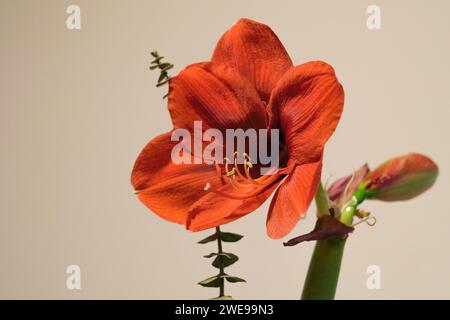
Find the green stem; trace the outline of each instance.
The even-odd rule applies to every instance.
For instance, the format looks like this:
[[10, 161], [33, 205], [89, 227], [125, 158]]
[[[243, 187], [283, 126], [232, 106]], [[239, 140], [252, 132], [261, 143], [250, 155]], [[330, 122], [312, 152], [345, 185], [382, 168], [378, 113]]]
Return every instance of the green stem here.
[[315, 197], [315, 201], [317, 209], [317, 216], [318, 218], [329, 215], [329, 202], [327, 194], [323, 187], [322, 183], [320, 183], [317, 191]]
[[[222, 244], [222, 242], [220, 236], [217, 237], [218, 249], [219, 259], [221, 259], [222, 260], [220, 264], [219, 273], [220, 275], [224, 275], [223, 259], [221, 254], [223, 253]], [[225, 279], [222, 277], [220, 280], [219, 297], [221, 297], [225, 296]], [[220, 234], [220, 228], [218, 225], [216, 228], [216, 232], [219, 236]]]
[[346, 239], [336, 238], [331, 238], [317, 241], [310, 263], [301, 298], [303, 300], [333, 300], [334, 298], [338, 281], [341, 263]]

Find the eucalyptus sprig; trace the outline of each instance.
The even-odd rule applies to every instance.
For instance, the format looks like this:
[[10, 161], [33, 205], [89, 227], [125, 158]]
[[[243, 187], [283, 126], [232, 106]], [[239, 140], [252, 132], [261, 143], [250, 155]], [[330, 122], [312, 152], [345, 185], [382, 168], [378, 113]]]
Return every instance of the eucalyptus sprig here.
[[246, 282], [245, 280], [239, 277], [229, 275], [225, 272], [225, 268], [235, 263], [239, 259], [238, 256], [232, 253], [224, 252], [222, 246], [222, 242], [238, 242], [243, 236], [238, 234], [227, 232], [221, 232], [220, 227], [216, 227], [216, 232], [197, 243], [201, 244], [205, 244], [210, 242], [217, 241], [218, 251], [204, 256], [206, 258], [211, 258], [215, 257], [211, 265], [220, 270], [218, 274], [201, 281], [198, 284], [204, 287], [214, 287], [219, 288], [219, 296], [212, 300], [232, 300], [233, 298], [229, 295], [225, 295], [225, 280], [231, 283], [242, 282]]
[[[156, 87], [160, 87], [164, 85], [169, 82], [170, 78], [168, 72], [168, 71], [174, 67], [174, 65], [170, 63], [166, 62], [163, 62], [164, 57], [159, 55], [157, 51], [153, 51], [152, 50], [151, 55], [154, 59], [155, 60], [151, 61], [150, 70], [160, 69], [160, 75], [157, 82]], [[169, 95], [167, 94], [165, 95], [164, 95], [163, 99], [167, 97]]]

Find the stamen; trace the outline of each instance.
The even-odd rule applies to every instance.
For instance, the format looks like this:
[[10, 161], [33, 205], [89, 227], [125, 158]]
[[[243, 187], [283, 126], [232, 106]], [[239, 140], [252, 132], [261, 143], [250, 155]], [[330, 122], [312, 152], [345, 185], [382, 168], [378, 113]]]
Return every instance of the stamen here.
[[[274, 167], [270, 168], [269, 172], [275, 172], [270, 175], [268, 174], [255, 179], [250, 175], [250, 171], [253, 167], [250, 157], [247, 153], [243, 153], [244, 161], [244, 171], [245, 175], [240, 171], [238, 163], [238, 157], [239, 153], [235, 152], [233, 156], [234, 160], [232, 163], [228, 157], [224, 157], [225, 175], [222, 175], [222, 169], [216, 162], [215, 165], [216, 175], [222, 180], [222, 186], [226, 185], [226, 181], [232, 186], [234, 190], [230, 192], [226, 191], [221, 191], [207, 183], [204, 188], [205, 191], [209, 191], [231, 199], [242, 200], [250, 198], [260, 194], [266, 190], [283, 175], [289, 173], [289, 168], [284, 168], [280, 170]], [[229, 166], [230, 164], [234, 166], [231, 169]], [[229, 179], [223, 179], [224, 176]]]
[[231, 177], [235, 175], [236, 171], [234, 167], [231, 171], [227, 171], [226, 175], [227, 177]]
[[237, 160], [238, 155], [236, 151], [234, 154], [234, 168], [236, 172], [239, 177], [239, 178], [244, 179], [245, 179], [245, 178], [240, 171], [239, 168], [237, 161]]

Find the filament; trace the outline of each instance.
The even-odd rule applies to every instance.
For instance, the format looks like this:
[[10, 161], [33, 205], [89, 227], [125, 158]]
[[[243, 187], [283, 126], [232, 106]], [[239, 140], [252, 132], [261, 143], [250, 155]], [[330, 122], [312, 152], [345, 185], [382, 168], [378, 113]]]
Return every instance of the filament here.
[[268, 171], [274, 173], [270, 175], [268, 174], [257, 178], [253, 178], [250, 173], [250, 170], [254, 167], [248, 154], [243, 153], [244, 161], [244, 175], [241, 171], [238, 164], [238, 152], [233, 153], [233, 161], [226, 157], [224, 159], [225, 174], [222, 174], [222, 169], [216, 162], [215, 165], [216, 176], [221, 179], [222, 186], [226, 185], [227, 183], [232, 186], [234, 190], [230, 192], [216, 189], [218, 188], [213, 188], [209, 182], [205, 185], [204, 190], [212, 192], [228, 198], [239, 200], [246, 199], [257, 195], [263, 192], [281, 177], [286, 171], [284, 170], [276, 172], [277, 168], [273, 167]]

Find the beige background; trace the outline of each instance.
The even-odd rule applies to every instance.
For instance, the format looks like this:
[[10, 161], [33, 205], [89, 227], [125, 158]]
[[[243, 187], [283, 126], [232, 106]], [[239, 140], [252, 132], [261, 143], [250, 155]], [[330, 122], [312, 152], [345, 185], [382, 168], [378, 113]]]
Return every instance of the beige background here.
[[[151, 214], [132, 194], [129, 178], [134, 159], [148, 140], [172, 126], [162, 98], [165, 90], [154, 88], [157, 74], [148, 70], [150, 50], [157, 49], [176, 65], [175, 73], [190, 63], [208, 59], [220, 35], [240, 17], [249, 17], [269, 24], [281, 39], [296, 64], [315, 59], [325, 59], [334, 66], [346, 92], [345, 110], [339, 128], [327, 146], [325, 160], [324, 179], [332, 173], [337, 177], [368, 161], [373, 166], [390, 157], [413, 151], [420, 151], [433, 157], [440, 166], [440, 176], [434, 188], [421, 197], [409, 202], [388, 204], [374, 202], [363, 205], [379, 218], [376, 227], [359, 226], [347, 244], [337, 299], [450, 298], [450, 280], [448, 187], [449, 183], [450, 53], [450, 2], [446, 1], [169, 1], [0, 1], [1, 62], [0, 129], [1, 153], [0, 212], [0, 298], [211, 298], [217, 290], [199, 287], [196, 282], [216, 272], [202, 255], [215, 250], [215, 245], [194, 244], [209, 233], [192, 234]], [[223, 229], [245, 234], [245, 238], [237, 244], [225, 244], [225, 249], [237, 253], [242, 259], [229, 269], [230, 273], [244, 277], [249, 283], [228, 285], [226, 290], [236, 298], [294, 299], [299, 296], [313, 244], [284, 249], [280, 241], [269, 240], [264, 233], [267, 203], [259, 210]], [[66, 7], [73, 3], [81, 5], [83, 29], [73, 32], [65, 28]], [[82, 267], [82, 291], [67, 291], [65, 269], [71, 263]], [[370, 32], [366, 27], [366, 7], [373, 3], [381, 5], [382, 30]], [[366, 289], [366, 267], [372, 264], [380, 265], [382, 272], [382, 289], [373, 291]], [[298, 225], [292, 236], [309, 231], [315, 221], [312, 207], [309, 217]]]

